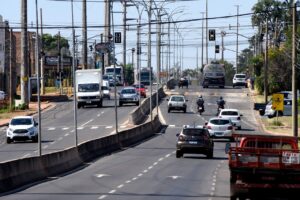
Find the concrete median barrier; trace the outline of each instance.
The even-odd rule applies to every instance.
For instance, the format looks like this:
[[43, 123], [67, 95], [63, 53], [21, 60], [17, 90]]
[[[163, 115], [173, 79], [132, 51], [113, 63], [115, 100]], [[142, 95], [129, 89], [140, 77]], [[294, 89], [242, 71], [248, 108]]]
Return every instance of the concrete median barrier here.
[[0, 163], [0, 191], [1, 193], [9, 191], [28, 184], [64, 173], [74, 169], [80, 166], [94, 158], [108, 154], [121, 149], [121, 147], [126, 147], [137, 143], [145, 139], [153, 136], [161, 127], [161, 123], [156, 115], [153, 120], [142, 124], [130, 129], [119, 132], [118, 135], [111, 135], [83, 143], [76, 147], [74, 147], [61, 151], [43, 155], [40, 157], [32, 157], [9, 161]]

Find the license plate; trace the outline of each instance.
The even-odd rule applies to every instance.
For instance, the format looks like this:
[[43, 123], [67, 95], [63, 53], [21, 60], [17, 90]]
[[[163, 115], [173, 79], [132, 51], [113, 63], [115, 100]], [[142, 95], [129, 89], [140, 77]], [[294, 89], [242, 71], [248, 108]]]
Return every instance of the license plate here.
[[197, 141], [189, 141], [189, 144], [197, 144]]
[[215, 132], [215, 135], [223, 135], [223, 133], [221, 132]]
[[91, 102], [92, 101], [87, 101], [86, 103], [90, 104]]

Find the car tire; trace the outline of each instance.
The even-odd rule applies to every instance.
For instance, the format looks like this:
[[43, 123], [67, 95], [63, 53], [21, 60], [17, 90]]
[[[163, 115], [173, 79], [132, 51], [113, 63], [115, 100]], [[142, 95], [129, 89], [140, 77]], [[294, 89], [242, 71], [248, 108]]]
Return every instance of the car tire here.
[[183, 109], [183, 112], [186, 113], [186, 109], [187, 108]]
[[12, 143], [13, 140], [8, 137], [7, 136], [6, 143], [8, 144]]
[[212, 150], [206, 155], [207, 157], [208, 158], [210, 159], [213, 158], [213, 150]]
[[81, 108], [81, 104], [78, 103], [77, 106], [78, 110], [79, 109]]
[[183, 157], [183, 153], [181, 151], [177, 150], [176, 153], [176, 158], [180, 158]]
[[170, 113], [171, 109], [169, 107], [168, 109], [168, 113]]
[[241, 130], [242, 129], [240, 125], [238, 128], [238, 130]]
[[230, 142], [235, 142], [235, 141], [234, 137], [231, 137], [230, 140]]
[[119, 103], [120, 108], [123, 104], [122, 102], [119, 102]]
[[32, 140], [34, 142], [32, 143], [37, 143], [38, 141], [38, 136], [34, 136]]
[[137, 101], [136, 106], [139, 106], [139, 102], [138, 103]]

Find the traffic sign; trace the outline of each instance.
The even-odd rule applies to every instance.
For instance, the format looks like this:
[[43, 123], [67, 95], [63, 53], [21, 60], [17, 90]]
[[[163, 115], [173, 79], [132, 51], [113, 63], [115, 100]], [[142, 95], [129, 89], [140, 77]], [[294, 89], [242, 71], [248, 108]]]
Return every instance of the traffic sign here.
[[278, 111], [283, 111], [284, 107], [284, 95], [282, 94], [273, 94], [272, 97], [272, 109]]

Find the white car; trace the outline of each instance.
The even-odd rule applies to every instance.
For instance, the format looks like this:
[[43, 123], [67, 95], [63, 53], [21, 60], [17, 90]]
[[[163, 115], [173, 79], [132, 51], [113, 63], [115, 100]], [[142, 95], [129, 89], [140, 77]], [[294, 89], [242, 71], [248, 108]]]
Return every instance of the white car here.
[[227, 138], [232, 141], [235, 139], [231, 136], [234, 132], [234, 125], [230, 119], [226, 119], [220, 118], [215, 117], [215, 118], [208, 119], [210, 120], [206, 123], [206, 128], [207, 128], [209, 132], [211, 137], [216, 138]]
[[[279, 111], [278, 114], [280, 116], [284, 115], [285, 116], [291, 116], [292, 114], [292, 99], [284, 99], [284, 109], [283, 111]], [[272, 109], [272, 100], [270, 100], [266, 106], [265, 110], [265, 114], [264, 115], [269, 117], [270, 118], [275, 117], [277, 113], [276, 111]]]
[[234, 126], [238, 128], [238, 130], [241, 130], [241, 116], [244, 116], [238, 112], [240, 111], [236, 109], [222, 109], [219, 114], [218, 117], [224, 119], [230, 119], [234, 125]]
[[186, 103], [187, 101], [183, 95], [173, 95], [169, 98], [171, 99], [167, 99], [168, 101], [168, 113], [172, 110], [182, 110], [185, 114], [186, 112], [187, 105]]
[[0, 91], [0, 100], [4, 100], [5, 99], [6, 95], [4, 91]]
[[238, 86], [242, 86], [247, 87], [247, 85], [246, 74], [235, 74], [233, 78], [233, 87]]
[[14, 141], [18, 141], [23, 140], [23, 141], [27, 140], [31, 140], [34, 142], [38, 142], [38, 127], [37, 129], [38, 124], [34, 119], [32, 116], [20, 116], [12, 118], [7, 129], [6, 134], [7, 142], [8, 144]]

